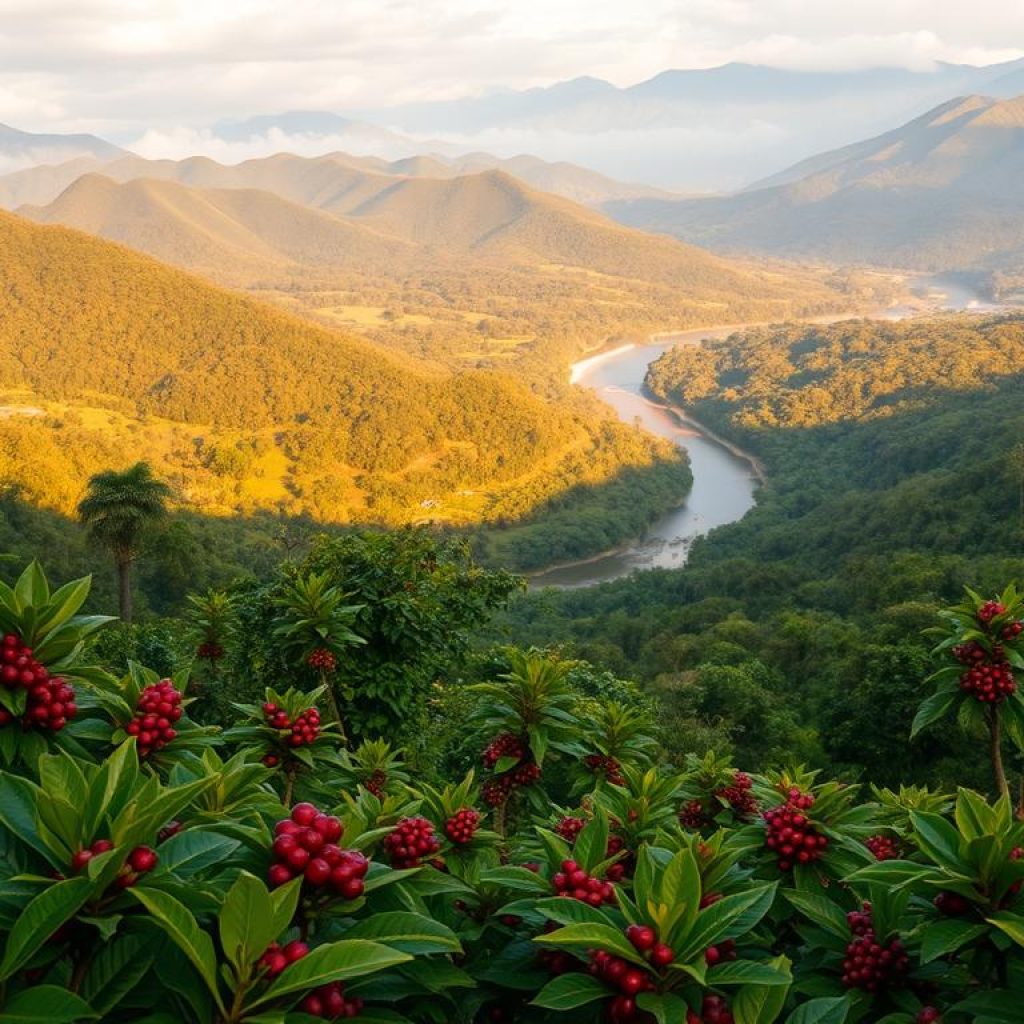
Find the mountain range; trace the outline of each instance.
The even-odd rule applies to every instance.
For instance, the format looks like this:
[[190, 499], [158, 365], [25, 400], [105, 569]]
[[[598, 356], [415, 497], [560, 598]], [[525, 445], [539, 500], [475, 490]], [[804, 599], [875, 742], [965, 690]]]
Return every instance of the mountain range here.
[[769, 253], [781, 256], [939, 271], [977, 269], [997, 271], [1024, 265], [1024, 95], [1007, 101], [979, 95], [954, 99], [896, 129], [870, 139], [815, 156], [734, 195], [693, 200], [614, 202], [605, 208], [623, 222], [731, 253]]
[[93, 135], [85, 134], [39, 134], [19, 130], [0, 123], [0, 173], [8, 173], [24, 167], [32, 167], [43, 164], [54, 164], [82, 157], [102, 161], [109, 160], [123, 154], [124, 150]]

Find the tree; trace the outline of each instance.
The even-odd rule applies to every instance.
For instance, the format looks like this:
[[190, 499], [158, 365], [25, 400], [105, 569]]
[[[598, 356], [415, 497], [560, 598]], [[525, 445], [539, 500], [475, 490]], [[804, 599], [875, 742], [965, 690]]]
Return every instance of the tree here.
[[89, 478], [87, 494], [78, 505], [78, 518], [87, 528], [91, 539], [112, 553], [118, 578], [120, 619], [129, 625], [132, 620], [132, 594], [131, 571], [146, 530], [166, 516], [171, 490], [167, 484], [155, 478], [148, 463], [140, 462], [124, 471], [104, 471]]

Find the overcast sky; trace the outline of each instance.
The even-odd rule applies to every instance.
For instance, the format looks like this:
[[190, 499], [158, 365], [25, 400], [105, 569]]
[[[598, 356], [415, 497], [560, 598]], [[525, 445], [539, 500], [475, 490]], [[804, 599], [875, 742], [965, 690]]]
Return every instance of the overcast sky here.
[[670, 67], [705, 67], [736, 60], [799, 68], [924, 67], [937, 60], [984, 64], [1024, 57], [1024, 0], [579, 0], [183, 0], [0, 0], [0, 121], [29, 130], [89, 130], [124, 141], [151, 126], [164, 130], [212, 123], [221, 118], [302, 108], [339, 111], [426, 98], [449, 98], [504, 86], [520, 88], [591, 74], [625, 86]]

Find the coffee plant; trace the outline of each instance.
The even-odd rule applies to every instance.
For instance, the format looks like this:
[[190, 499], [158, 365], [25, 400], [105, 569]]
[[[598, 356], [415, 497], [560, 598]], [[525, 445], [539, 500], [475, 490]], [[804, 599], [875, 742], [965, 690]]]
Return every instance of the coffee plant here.
[[[454, 780], [422, 776], [385, 737], [369, 737], [347, 750], [319, 680], [335, 670], [300, 644], [297, 618], [276, 639], [303, 656], [300, 673], [233, 707], [233, 720], [200, 726], [190, 716], [210, 695], [189, 693], [187, 672], [162, 677], [133, 661], [122, 679], [88, 663], [89, 639], [108, 620], [78, 614], [89, 594], [88, 579], [51, 591], [39, 566], [31, 565], [13, 587], [0, 588], [0, 934], [0, 1020], [14, 1024], [108, 1021], [112, 1024], [293, 1024], [352, 1019], [370, 1024], [845, 1024], [1019, 1024], [1024, 1003], [1024, 821], [997, 771], [994, 801], [976, 791], [865, 787], [797, 767], [754, 770], [711, 755], [674, 765], [661, 760], [648, 712], [573, 690], [570, 663], [535, 652], [504, 652], [509, 671], [467, 690], [466, 738], [480, 764]], [[955, 659], [934, 677], [915, 730], [956, 709], [962, 723], [1003, 744], [1021, 740], [1017, 682], [1020, 600], [1010, 588], [991, 602], [974, 595], [947, 614], [936, 656]], [[326, 579], [299, 583], [311, 597], [343, 593]]]

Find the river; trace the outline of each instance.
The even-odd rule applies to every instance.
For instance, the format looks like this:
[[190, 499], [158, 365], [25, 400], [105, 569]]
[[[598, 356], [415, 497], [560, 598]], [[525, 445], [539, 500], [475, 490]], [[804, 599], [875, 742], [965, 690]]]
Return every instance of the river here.
[[[647, 430], [688, 450], [694, 483], [684, 503], [655, 521], [643, 538], [591, 559], [555, 567], [530, 576], [530, 587], [579, 588], [617, 579], [637, 570], [656, 568], [678, 568], [684, 564], [692, 542], [712, 528], [739, 520], [753, 506], [759, 482], [756, 465], [684, 421], [674, 409], [655, 403], [644, 393], [643, 384], [648, 366], [668, 349], [681, 344], [698, 344], [702, 338], [723, 338], [752, 324], [710, 327], [659, 336], [649, 344], [623, 346], [573, 364], [570, 382], [593, 389], [626, 422], [638, 422]], [[914, 286], [917, 303], [895, 305], [876, 314], [882, 319], [899, 319], [939, 310], [963, 310], [990, 312], [1000, 308], [985, 301], [961, 283], [937, 277], [919, 279]], [[842, 318], [829, 317], [816, 322], [828, 322]]]

